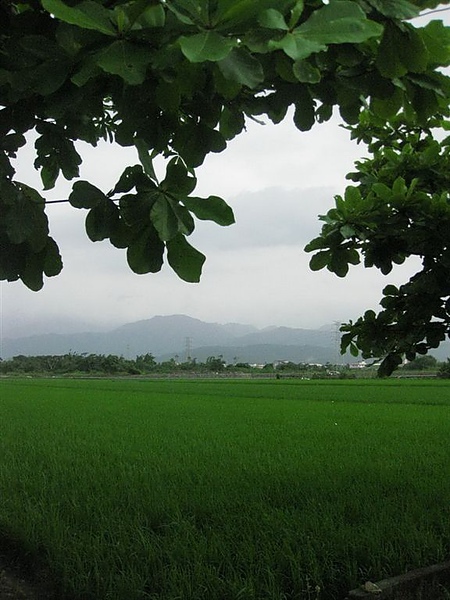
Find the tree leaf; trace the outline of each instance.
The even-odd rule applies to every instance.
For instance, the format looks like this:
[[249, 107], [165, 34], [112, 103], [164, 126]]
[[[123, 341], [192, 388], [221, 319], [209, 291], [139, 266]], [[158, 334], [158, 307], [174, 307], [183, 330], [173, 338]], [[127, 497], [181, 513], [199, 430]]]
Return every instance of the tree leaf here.
[[114, 195], [120, 193], [126, 193], [138, 186], [147, 185], [151, 188], [156, 188], [152, 181], [145, 175], [141, 165], [135, 165], [125, 169], [120, 177], [118, 182], [109, 195]]
[[404, 99], [404, 92], [397, 87], [392, 94], [392, 95], [387, 98], [380, 98], [372, 97], [370, 107], [377, 116], [387, 120], [393, 117], [401, 110]]
[[[21, 183], [21, 189], [18, 190], [13, 202], [2, 218], [5, 231], [11, 243], [16, 244], [21, 244], [27, 241], [34, 252], [39, 252], [47, 244], [48, 230], [48, 221], [44, 209], [44, 201], [36, 191]], [[36, 201], [36, 196], [41, 201]]]
[[432, 21], [420, 30], [420, 34], [426, 46], [429, 56], [429, 62], [434, 66], [446, 66], [450, 65], [450, 28], [441, 21]]
[[10, 156], [15, 157], [15, 154], [18, 149], [26, 144], [26, 138], [21, 134], [16, 133], [12, 133], [4, 136], [0, 141], [0, 146], [3, 151]]
[[359, 118], [361, 110], [361, 103], [359, 99], [356, 102], [348, 104], [341, 104], [339, 107], [339, 112], [344, 121], [349, 124], [355, 124], [359, 122]]
[[187, 208], [174, 199], [170, 198], [169, 201], [173, 211], [177, 219], [178, 223], [178, 231], [184, 235], [190, 235], [193, 231], [195, 227], [195, 224], [191, 214], [190, 213]]
[[138, 85], [143, 83], [145, 79], [147, 68], [153, 57], [148, 47], [141, 46], [124, 40], [119, 40], [114, 42], [100, 52], [96, 54], [95, 58], [96, 64], [106, 72], [120, 76], [122, 79], [131, 85]]
[[184, 125], [177, 131], [172, 144], [174, 148], [180, 155], [188, 166], [194, 168], [201, 165], [209, 152], [220, 152], [226, 148], [226, 141], [220, 132], [201, 123], [196, 124], [188, 123]]
[[317, 237], [310, 241], [304, 248], [304, 252], [309, 252], [321, 249], [326, 247], [326, 243], [322, 237]]
[[401, 77], [409, 71], [416, 73], [422, 72], [426, 69], [429, 57], [429, 54], [424, 42], [419, 34], [411, 27], [407, 29], [401, 29], [394, 24], [388, 22], [385, 27], [384, 33], [379, 46], [376, 60], [376, 64], [379, 71], [384, 77], [391, 78]]
[[20, 278], [27, 287], [33, 291], [39, 291], [43, 286], [43, 258], [41, 253], [34, 253], [32, 252], [27, 255], [24, 269], [20, 272]]
[[160, 3], [159, 5], [155, 5], [147, 6], [143, 12], [139, 16], [134, 23], [144, 28], [155, 28], [164, 27], [165, 23], [166, 15], [164, 8]]
[[114, 230], [119, 219], [119, 212], [117, 206], [109, 199], [101, 202], [89, 211], [85, 221], [86, 232], [91, 241], [100, 241], [110, 237]]
[[408, 191], [405, 181], [403, 177], [397, 177], [393, 184], [392, 191], [393, 194], [400, 196], [403, 198], [405, 197]]
[[139, 229], [147, 226], [150, 222], [150, 212], [160, 193], [155, 190], [151, 192], [142, 192], [135, 194], [128, 194], [121, 197], [119, 203], [119, 207], [120, 215], [128, 226], [135, 229]]
[[313, 12], [309, 19], [294, 30], [295, 36], [319, 44], [361, 43], [373, 37], [381, 36], [383, 30], [382, 26], [375, 22], [367, 19], [363, 10], [354, 2], [346, 0], [334, 0], [320, 9]]
[[196, 283], [200, 281], [201, 274], [203, 265], [205, 261], [205, 256], [188, 243], [184, 235], [180, 234], [167, 242], [167, 258], [170, 265], [180, 278], [191, 283]]
[[107, 198], [103, 192], [87, 181], [77, 181], [73, 186], [72, 191], [68, 198], [71, 205], [76, 208], [92, 209], [93, 208], [103, 201], [107, 201]]
[[149, 154], [148, 145], [141, 139], [136, 139], [134, 143], [137, 150], [140, 161], [144, 169], [144, 171], [148, 177], [157, 183], [158, 181], [154, 170], [152, 158]]
[[348, 256], [346, 250], [342, 248], [335, 249], [331, 253], [331, 258], [328, 263], [327, 267], [330, 271], [334, 272], [337, 276], [342, 278], [346, 276], [349, 270], [348, 261]]
[[71, 77], [70, 81], [78, 87], [82, 87], [91, 79], [101, 74], [102, 74], [102, 70], [97, 64], [92, 56], [88, 56], [85, 60]]
[[322, 269], [328, 265], [330, 261], [331, 257], [331, 253], [329, 250], [325, 250], [319, 252], [313, 256], [310, 260], [309, 266], [312, 271], [317, 271]]
[[378, 54], [376, 62], [377, 68], [383, 76], [389, 78], [402, 77], [407, 71], [407, 69], [403, 63], [399, 51], [399, 44], [403, 44], [403, 39], [401, 33], [398, 28], [387, 22], [378, 50]]
[[263, 27], [271, 29], [286, 30], [290, 29], [287, 25], [283, 15], [277, 9], [270, 8], [261, 12], [258, 18], [258, 23]]
[[221, 60], [218, 64], [219, 68], [226, 79], [229, 79], [253, 89], [264, 80], [264, 73], [261, 63], [246, 50], [242, 48], [234, 48], [225, 59]]
[[397, 296], [399, 292], [398, 288], [394, 285], [390, 284], [383, 289], [383, 294], [386, 296]]
[[346, 250], [346, 258], [349, 264], [356, 265], [360, 264], [360, 256], [358, 252], [355, 248], [351, 248], [351, 249]]
[[295, 61], [299, 61], [309, 57], [313, 54], [319, 52], [326, 50], [326, 45], [320, 42], [306, 38], [301, 33], [297, 34], [295, 29], [294, 32], [288, 32], [284, 37], [279, 40], [271, 40], [268, 44], [268, 48], [271, 50], [276, 50], [280, 49], [284, 51], [286, 55], [293, 59]]
[[349, 347], [350, 353], [353, 357], [357, 357], [359, 355], [359, 351], [358, 348], [355, 343], [350, 343]]
[[150, 272], [155, 273], [160, 271], [163, 264], [164, 244], [159, 238], [157, 232], [150, 223], [137, 237], [129, 246], [127, 250], [127, 260], [128, 264], [134, 273], [141, 274], [145, 274]]
[[219, 130], [226, 140], [231, 140], [243, 130], [245, 126], [245, 118], [243, 113], [239, 110], [234, 110], [224, 105], [219, 124]]
[[417, 16], [420, 12], [420, 8], [407, 0], [367, 0], [369, 4], [375, 8], [380, 13], [387, 17], [395, 19], [409, 19]]
[[167, 241], [175, 237], [179, 231], [179, 224], [178, 219], [167, 197], [162, 193], [158, 193], [157, 198], [150, 211], [150, 218], [161, 240]]
[[20, 278], [20, 274], [24, 267], [25, 263], [25, 259], [27, 252], [27, 248], [26, 244], [15, 245], [10, 242], [5, 233], [0, 230], [0, 280], [16, 281]]
[[234, 223], [235, 221], [233, 212], [231, 208], [222, 198], [215, 196], [209, 196], [208, 198], [188, 197], [183, 199], [183, 203], [189, 211], [193, 212], [198, 219], [212, 221], [222, 226], [228, 226]]
[[44, 272], [47, 277], [57, 276], [61, 272], [63, 265], [59, 249], [56, 243], [53, 238], [49, 237], [45, 249], [45, 255], [43, 267]]
[[32, 90], [33, 88], [36, 93], [43, 96], [47, 96], [59, 90], [65, 83], [72, 67], [72, 61], [63, 56], [59, 56], [57, 57], [46, 61], [34, 69]]
[[44, 35], [26, 35], [20, 39], [20, 47], [30, 54], [34, 59], [38, 58], [42, 60], [46, 60], [54, 58], [56, 53], [60, 52], [60, 46], [55, 41], [50, 39]]
[[294, 125], [301, 131], [307, 131], [311, 129], [315, 122], [315, 115], [314, 102], [306, 87], [300, 87], [297, 91], [297, 99], [295, 102]]
[[155, 100], [157, 105], [163, 110], [175, 114], [177, 114], [180, 107], [181, 99], [181, 95], [180, 88], [173, 82], [160, 81], [158, 84], [155, 91]]
[[81, 28], [94, 30], [109, 36], [116, 36], [117, 32], [112, 24], [111, 19], [112, 14], [99, 3], [91, 0], [86, 0], [74, 6], [69, 6], [65, 4], [60, 0], [42, 0], [42, 6], [58, 19]]
[[175, 237], [179, 232], [185, 235], [190, 235], [194, 228], [194, 223], [192, 217], [187, 209], [183, 206], [175, 199], [163, 193], [158, 193], [157, 198], [150, 212], [150, 217], [153, 224], [158, 233], [161, 240], [167, 241]]
[[42, 167], [41, 172], [41, 178], [44, 184], [44, 189], [49, 189], [55, 186], [55, 182], [61, 170], [66, 179], [72, 179], [79, 175], [79, 166], [82, 160], [67, 132], [61, 126], [48, 122], [41, 122], [36, 127], [36, 131], [42, 135], [35, 140], [35, 147], [37, 151], [37, 157], [34, 163], [35, 168]]
[[292, 0], [258, 0], [258, 3], [253, 0], [217, 0], [218, 7], [216, 17], [219, 26], [221, 25], [228, 30], [232, 27], [238, 26], [240, 28], [248, 23], [254, 24], [264, 10], [275, 9], [283, 15], [292, 5]]
[[416, 30], [412, 26], [408, 26], [403, 33], [403, 43], [398, 49], [403, 63], [409, 72], [416, 73], [421, 73], [425, 71], [427, 67], [429, 56], [429, 54], [425, 44], [422, 38]]
[[385, 184], [381, 182], [378, 182], [372, 185], [372, 189], [378, 197], [379, 197], [386, 202], [390, 201], [392, 197], [392, 190]]
[[425, 123], [431, 116], [439, 111], [440, 107], [437, 95], [434, 91], [418, 86], [414, 86], [414, 92], [411, 99], [411, 105], [417, 115], [418, 119], [421, 123]]
[[182, 52], [189, 61], [193, 63], [209, 61], [215, 62], [224, 59], [231, 51], [233, 44], [230, 40], [220, 35], [213, 31], [208, 31], [189, 36], [180, 36], [179, 42]]
[[[111, 229], [109, 238], [112, 245], [117, 248], [123, 249], [128, 247], [135, 237], [136, 233], [136, 230], [129, 226], [124, 219], [121, 214], [119, 219], [114, 221], [112, 229]], [[136, 228], [140, 231], [142, 229], [144, 224], [143, 223], [141, 227]]]
[[400, 354], [394, 352], [387, 355], [383, 360], [378, 370], [378, 376], [383, 377], [391, 375], [394, 370], [402, 363], [402, 358]]
[[349, 239], [355, 236], [356, 232], [353, 226], [349, 225], [350, 224], [345, 224], [340, 228], [340, 232], [344, 239]]
[[319, 83], [321, 79], [321, 74], [319, 70], [310, 63], [305, 60], [295, 61], [293, 67], [293, 72], [298, 81], [311, 84]]
[[164, 190], [173, 194], [188, 195], [195, 189], [197, 181], [195, 177], [189, 176], [187, 169], [179, 159], [175, 158], [168, 163], [166, 171], [166, 176], [160, 187]]
[[209, 6], [205, 7], [204, 0], [172, 0], [168, 3], [166, 3], [167, 8], [174, 14], [181, 23], [191, 25], [198, 22], [202, 23], [202, 17], [205, 11], [205, 8], [209, 9]]

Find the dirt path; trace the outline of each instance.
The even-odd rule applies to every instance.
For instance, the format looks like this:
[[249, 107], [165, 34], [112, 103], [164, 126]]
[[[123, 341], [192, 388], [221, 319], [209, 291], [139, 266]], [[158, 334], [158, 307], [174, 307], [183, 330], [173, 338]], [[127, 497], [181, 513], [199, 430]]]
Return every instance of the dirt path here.
[[0, 600], [56, 600], [56, 596], [49, 573], [45, 569], [41, 568], [37, 570], [33, 569], [28, 572], [24, 563], [18, 565], [16, 557], [11, 557], [7, 554], [0, 552]]
[[4, 565], [0, 564], [0, 600], [40, 600], [44, 597], [29, 584], [15, 574], [5, 568]]

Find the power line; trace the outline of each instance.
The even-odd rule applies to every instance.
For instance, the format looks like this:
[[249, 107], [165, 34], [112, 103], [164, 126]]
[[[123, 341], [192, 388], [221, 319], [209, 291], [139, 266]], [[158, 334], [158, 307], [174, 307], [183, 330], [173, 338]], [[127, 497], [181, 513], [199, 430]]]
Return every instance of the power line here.
[[436, 13], [445, 12], [450, 10], [450, 7], [446, 8], [436, 9], [420, 14], [419, 17], [425, 16]]
[[[66, 203], [70, 203], [70, 200], [68, 199], [61, 199], [59, 200], [44, 200], [44, 204], [46, 205], [49, 204]], [[115, 199], [109, 198], [112, 202], [119, 202], [119, 199]]]

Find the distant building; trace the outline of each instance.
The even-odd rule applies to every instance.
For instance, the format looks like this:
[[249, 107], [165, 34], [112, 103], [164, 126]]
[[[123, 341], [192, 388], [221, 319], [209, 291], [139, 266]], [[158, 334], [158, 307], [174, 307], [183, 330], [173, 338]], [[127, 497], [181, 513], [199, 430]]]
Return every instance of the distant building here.
[[350, 364], [349, 367], [351, 369], [359, 369], [366, 368], [367, 366], [367, 364], [365, 360], [358, 361], [360, 362]]

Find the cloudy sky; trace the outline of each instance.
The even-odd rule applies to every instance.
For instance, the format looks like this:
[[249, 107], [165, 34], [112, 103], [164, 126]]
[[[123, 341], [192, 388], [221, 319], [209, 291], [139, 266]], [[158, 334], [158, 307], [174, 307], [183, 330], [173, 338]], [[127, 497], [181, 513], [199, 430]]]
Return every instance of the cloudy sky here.
[[[315, 126], [309, 133], [298, 132], [289, 118], [279, 125], [248, 123], [247, 131], [231, 142], [224, 153], [209, 156], [198, 172], [197, 196], [220, 195], [233, 207], [237, 224], [225, 228], [200, 221], [190, 241], [207, 256], [200, 284], [189, 284], [179, 279], [166, 264], [159, 274], [135, 275], [127, 268], [125, 252], [114, 248], [107, 242], [90, 243], [84, 231], [85, 211], [58, 204], [48, 206], [51, 234], [58, 241], [65, 267], [59, 277], [47, 279], [42, 291], [32, 292], [19, 282], [1, 284], [0, 311], [3, 337], [14, 337], [44, 332], [59, 332], [107, 328], [157, 315], [186, 314], [206, 321], [248, 323], [261, 327], [272, 325], [313, 328], [329, 323], [356, 318], [367, 308], [377, 309], [382, 288], [389, 283], [400, 283], [414, 272], [414, 263], [403, 265], [385, 278], [375, 270], [356, 266], [344, 280], [326, 271], [313, 273], [307, 268], [310, 256], [303, 252], [304, 245], [319, 233], [321, 224], [317, 217], [332, 207], [334, 195], [343, 193], [346, 183], [345, 174], [352, 170], [354, 161], [365, 155], [365, 148], [352, 142], [337, 118], [329, 123]], [[105, 144], [95, 149], [79, 147], [84, 160], [80, 175], [107, 192], [112, 187], [125, 166], [139, 162], [134, 152]], [[33, 149], [31, 143], [20, 155], [16, 165], [20, 180], [38, 187], [41, 181], [32, 167]], [[62, 181], [46, 199], [67, 198], [72, 184]]]

